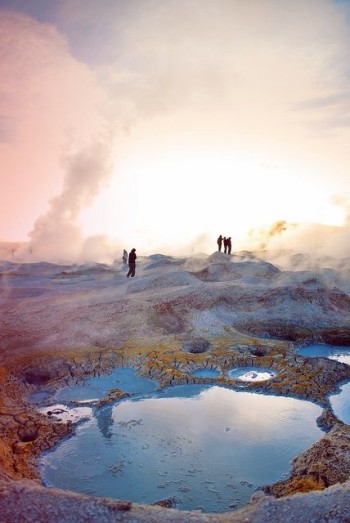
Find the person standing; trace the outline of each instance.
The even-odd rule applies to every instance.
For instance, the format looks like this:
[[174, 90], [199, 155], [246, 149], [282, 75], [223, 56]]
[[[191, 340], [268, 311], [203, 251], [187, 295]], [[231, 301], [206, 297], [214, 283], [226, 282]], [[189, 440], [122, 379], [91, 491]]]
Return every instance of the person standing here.
[[228, 245], [227, 243], [228, 241], [226, 237], [224, 237], [223, 241], [224, 247], [224, 251], [225, 255], [227, 253], [227, 249]]
[[128, 279], [130, 275], [132, 277], [136, 276], [135, 275], [136, 265], [137, 254], [136, 256], [136, 250], [134, 247], [130, 252], [128, 260], [129, 266], [129, 270], [126, 276]]
[[223, 238], [222, 235], [220, 235], [217, 240], [217, 243], [219, 252], [221, 252]]
[[124, 248], [123, 252], [122, 261], [123, 259], [123, 264], [126, 265], [128, 260], [128, 254], [126, 250]]
[[230, 255], [231, 255], [232, 243], [231, 238], [230, 236], [227, 240], [227, 249], [228, 249], [227, 253]]

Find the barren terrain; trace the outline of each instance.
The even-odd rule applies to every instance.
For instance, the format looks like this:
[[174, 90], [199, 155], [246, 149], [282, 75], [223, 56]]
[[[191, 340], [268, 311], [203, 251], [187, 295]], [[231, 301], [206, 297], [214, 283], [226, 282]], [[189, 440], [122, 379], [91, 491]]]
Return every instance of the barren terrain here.
[[[125, 266], [96, 264], [64, 266], [46, 263], [23, 264], [1, 261], [0, 398], [1, 461], [0, 484], [0, 513], [3, 521], [32, 521], [253, 521], [287, 521], [305, 521], [305, 512], [309, 513], [309, 520], [342, 522], [349, 520], [350, 472], [350, 428], [334, 416], [327, 396], [339, 390], [340, 383], [350, 380], [350, 366], [324, 358], [306, 358], [297, 354], [297, 348], [312, 342], [350, 346], [350, 270], [347, 263], [337, 267], [314, 266], [304, 270], [285, 270], [248, 253], [232, 256], [215, 253], [181, 258], [155, 255], [138, 259], [135, 279], [127, 279]], [[293, 461], [289, 478], [256, 495], [248, 506], [235, 512], [213, 515], [198, 512], [186, 513], [169, 508], [166, 500], [160, 500], [162, 506], [143, 506], [123, 500], [117, 501], [94, 498], [42, 486], [36, 464], [39, 453], [51, 447], [74, 429], [74, 425], [65, 425], [38, 413], [27, 400], [28, 395], [43, 388], [54, 391], [81, 378], [105, 373], [115, 366], [132, 365], [139, 374], [156, 379], [161, 386], [197, 382], [210, 382], [240, 389], [307, 399], [321, 405], [323, 413], [318, 422], [325, 432], [323, 438]], [[233, 366], [253, 366], [273, 369], [277, 376], [266, 382], [240, 383], [223, 372]], [[199, 367], [220, 370], [219, 378], [194, 378], [191, 373]], [[104, 400], [115, 401], [124, 394], [119, 390]]]

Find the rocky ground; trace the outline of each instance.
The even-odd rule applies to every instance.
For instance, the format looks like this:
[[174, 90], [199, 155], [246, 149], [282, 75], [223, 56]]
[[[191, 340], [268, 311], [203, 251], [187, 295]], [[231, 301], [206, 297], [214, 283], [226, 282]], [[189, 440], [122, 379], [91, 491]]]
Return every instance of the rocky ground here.
[[[0, 378], [0, 429], [1, 433], [0, 512], [3, 521], [12, 521], [15, 512], [17, 521], [172, 521], [305, 521], [305, 510], [316, 521], [350, 521], [346, 507], [350, 492], [350, 427], [335, 418], [327, 396], [339, 390], [339, 384], [350, 379], [350, 366], [324, 358], [311, 359], [297, 355], [296, 348], [314, 341], [350, 346], [350, 280], [346, 267], [287, 271], [251, 255], [233, 256], [217, 253], [210, 256], [179, 258], [157, 255], [138, 260], [136, 279], [125, 279], [125, 267], [94, 264], [79, 266], [60, 266], [46, 263], [26, 264], [0, 262], [1, 281]], [[207, 382], [205, 378], [192, 378], [192, 372], [199, 367], [221, 370], [219, 378], [210, 381], [236, 388], [309, 399], [323, 407], [323, 413], [318, 422], [325, 432], [323, 438], [293, 461], [289, 478], [266, 488], [245, 508], [228, 514], [214, 515], [181, 512], [165, 506], [147, 506], [94, 498], [42, 487], [36, 465], [37, 456], [74, 430], [74, 425], [61, 423], [40, 414], [26, 400], [29, 394], [43, 388], [54, 391], [81, 378], [108, 372], [113, 366], [133, 365], [140, 374], [154, 378], [163, 386], [180, 383]], [[254, 366], [274, 369], [277, 376], [266, 382], [242, 383], [226, 376], [225, 371], [234, 366]], [[115, 391], [103, 401], [114, 401], [124, 392]]]

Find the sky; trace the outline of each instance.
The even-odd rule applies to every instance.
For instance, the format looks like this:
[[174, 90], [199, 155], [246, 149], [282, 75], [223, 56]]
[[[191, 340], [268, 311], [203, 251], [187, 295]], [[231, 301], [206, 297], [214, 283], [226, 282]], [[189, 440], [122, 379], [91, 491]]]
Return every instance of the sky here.
[[232, 236], [233, 250], [269, 247], [311, 249], [350, 257], [350, 67], [350, 2], [341, 0], [102, 0], [0, 0], [0, 177], [0, 241], [26, 241], [26, 254], [33, 259], [61, 260], [106, 259], [121, 256], [122, 249], [135, 247], [140, 254], [214, 252], [217, 235]]

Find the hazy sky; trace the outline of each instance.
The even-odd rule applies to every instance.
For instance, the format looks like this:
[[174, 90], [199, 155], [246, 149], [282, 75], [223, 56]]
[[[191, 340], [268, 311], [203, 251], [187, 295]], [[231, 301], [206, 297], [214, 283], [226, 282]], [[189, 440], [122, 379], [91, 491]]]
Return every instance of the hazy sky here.
[[30, 240], [32, 250], [48, 258], [53, 251], [74, 259], [82, 253], [136, 247], [139, 252], [172, 252], [176, 249], [213, 252], [218, 234], [232, 236], [234, 248], [244, 248], [261, 233], [249, 233], [253, 227], [268, 236], [276, 221], [337, 225], [337, 245], [348, 243], [350, 190], [350, 2], [330, 0], [91, 0], [0, 0], [0, 177], [0, 240]]

